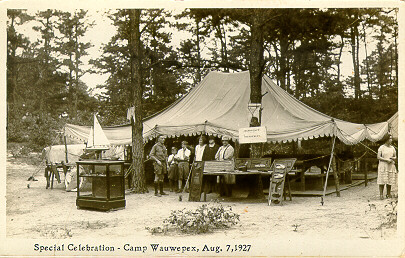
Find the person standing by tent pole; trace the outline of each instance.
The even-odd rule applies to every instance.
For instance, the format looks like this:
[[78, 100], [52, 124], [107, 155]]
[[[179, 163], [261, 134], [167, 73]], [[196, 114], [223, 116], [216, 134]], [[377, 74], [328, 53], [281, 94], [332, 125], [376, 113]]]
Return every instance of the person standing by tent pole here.
[[[168, 158], [166, 146], [165, 148], [164, 144], [165, 138], [163, 135], [159, 135], [157, 139], [157, 142], [152, 148], [149, 155], [150, 159], [154, 160], [154, 170], [155, 176], [154, 180], [155, 196], [167, 195], [167, 194], [163, 192], [163, 184], [164, 176], [167, 172], [167, 158]], [[158, 187], [160, 191], [160, 193], [158, 193], [158, 192]]]
[[379, 185], [380, 199], [383, 200], [384, 198], [383, 194], [384, 190], [384, 185], [386, 185], [387, 191], [386, 197], [391, 199], [391, 186], [395, 184], [396, 175], [397, 171], [396, 169], [395, 162], [397, 158], [395, 148], [391, 145], [392, 141], [392, 135], [386, 135], [381, 141], [385, 143], [379, 147], [378, 152], [377, 159], [379, 160], [378, 169], [377, 184]]

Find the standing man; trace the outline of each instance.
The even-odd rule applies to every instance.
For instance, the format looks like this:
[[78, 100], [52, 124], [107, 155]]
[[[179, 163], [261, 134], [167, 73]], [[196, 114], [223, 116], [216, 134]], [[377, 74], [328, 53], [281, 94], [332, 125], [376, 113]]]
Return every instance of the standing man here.
[[230, 139], [228, 136], [224, 136], [223, 135], [222, 140], [223, 145], [220, 147], [219, 148], [215, 156], [215, 159], [220, 161], [227, 160], [233, 160], [234, 156], [234, 148], [229, 144]]
[[[223, 145], [221, 146], [215, 156], [216, 160], [220, 161], [229, 160], [233, 160], [234, 158], [234, 148], [230, 145], [229, 140], [230, 142], [230, 138], [226, 136], [225, 135], [222, 139], [222, 141]], [[235, 175], [224, 175], [222, 182], [223, 187], [220, 187], [220, 189], [224, 190], [226, 196], [231, 196], [232, 194], [232, 187], [231, 185], [236, 183], [236, 179]], [[223, 195], [223, 191], [220, 190], [220, 194]]]
[[[167, 172], [167, 158], [168, 158], [166, 146], [165, 148], [164, 144], [165, 138], [163, 135], [159, 135], [157, 141], [157, 142], [152, 148], [150, 152], [149, 157], [155, 161], [154, 164], [154, 171], [155, 175], [154, 182], [155, 192], [155, 196], [161, 197], [159, 196], [164, 195], [166, 195], [167, 194], [163, 192], [163, 186], [164, 176]], [[158, 192], [158, 187], [160, 190], [160, 195]]]
[[179, 149], [176, 156], [176, 160], [178, 161], [178, 192], [181, 192], [182, 190], [183, 179], [187, 180], [190, 171], [189, 170], [189, 162], [191, 154], [191, 151], [187, 148], [188, 142], [186, 141], [182, 141], [181, 146], [182, 148]]

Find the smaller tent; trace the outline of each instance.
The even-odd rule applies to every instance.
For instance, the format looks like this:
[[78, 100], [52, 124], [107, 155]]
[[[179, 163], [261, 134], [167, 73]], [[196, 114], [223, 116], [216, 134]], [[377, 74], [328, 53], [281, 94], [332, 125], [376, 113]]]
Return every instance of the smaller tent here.
[[[43, 156], [48, 163], [57, 163], [66, 162], [66, 156], [65, 145], [55, 145], [44, 148], [42, 152]], [[68, 164], [74, 164], [79, 160], [80, 156], [84, 154], [86, 149], [87, 149], [85, 144], [67, 144], [68, 160]], [[124, 161], [125, 155], [125, 146], [111, 146], [109, 149], [104, 151], [103, 156], [105, 158], [117, 158]]]
[[[44, 148], [42, 152], [44, 157], [48, 163], [57, 163], [66, 162], [66, 158], [65, 145], [55, 145]], [[68, 153], [68, 162], [70, 163], [74, 163], [79, 160], [79, 158], [84, 152], [85, 147], [86, 149], [86, 144], [69, 144], [71, 145], [67, 145]]]

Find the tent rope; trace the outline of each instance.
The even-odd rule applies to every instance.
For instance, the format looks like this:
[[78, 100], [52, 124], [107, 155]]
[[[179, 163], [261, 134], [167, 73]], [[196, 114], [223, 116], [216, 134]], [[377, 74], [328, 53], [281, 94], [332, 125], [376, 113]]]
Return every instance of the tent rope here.
[[128, 168], [124, 176], [124, 178], [128, 178], [129, 175], [132, 171], [133, 173], [134, 168], [133, 170], [133, 166], [132, 162], [129, 168]]
[[330, 155], [322, 155], [324, 156], [320, 156], [318, 157], [305, 160], [300, 160], [301, 162], [305, 162], [314, 160], [323, 158], [328, 156]]
[[[360, 141], [357, 143], [359, 143], [369, 150], [376, 154], [378, 153], [376, 152], [372, 149], [367, 146]], [[339, 128], [337, 128], [340, 132], [346, 136], [351, 137], [352, 139], [356, 139]]]
[[[354, 160], [348, 162], [354, 163], [357, 162], [363, 158], [368, 152], [369, 151], [365, 151], [360, 157]], [[340, 159], [337, 155], [336, 157], [337, 159], [342, 162], [345, 162], [345, 160]], [[347, 159], [346, 161], [348, 161]]]

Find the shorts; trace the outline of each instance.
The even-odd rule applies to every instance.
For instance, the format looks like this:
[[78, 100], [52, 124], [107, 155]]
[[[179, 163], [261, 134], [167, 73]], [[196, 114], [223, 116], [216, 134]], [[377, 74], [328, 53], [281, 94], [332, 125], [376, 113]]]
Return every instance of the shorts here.
[[164, 162], [163, 160], [162, 165], [159, 165], [156, 161], [154, 164], [154, 171], [155, 175], [163, 175], [167, 173], [166, 162]]
[[190, 170], [189, 167], [189, 163], [187, 162], [179, 162], [178, 167], [178, 180], [186, 180], [188, 178]]
[[163, 182], [164, 180], [164, 174], [155, 174], [154, 182]]

